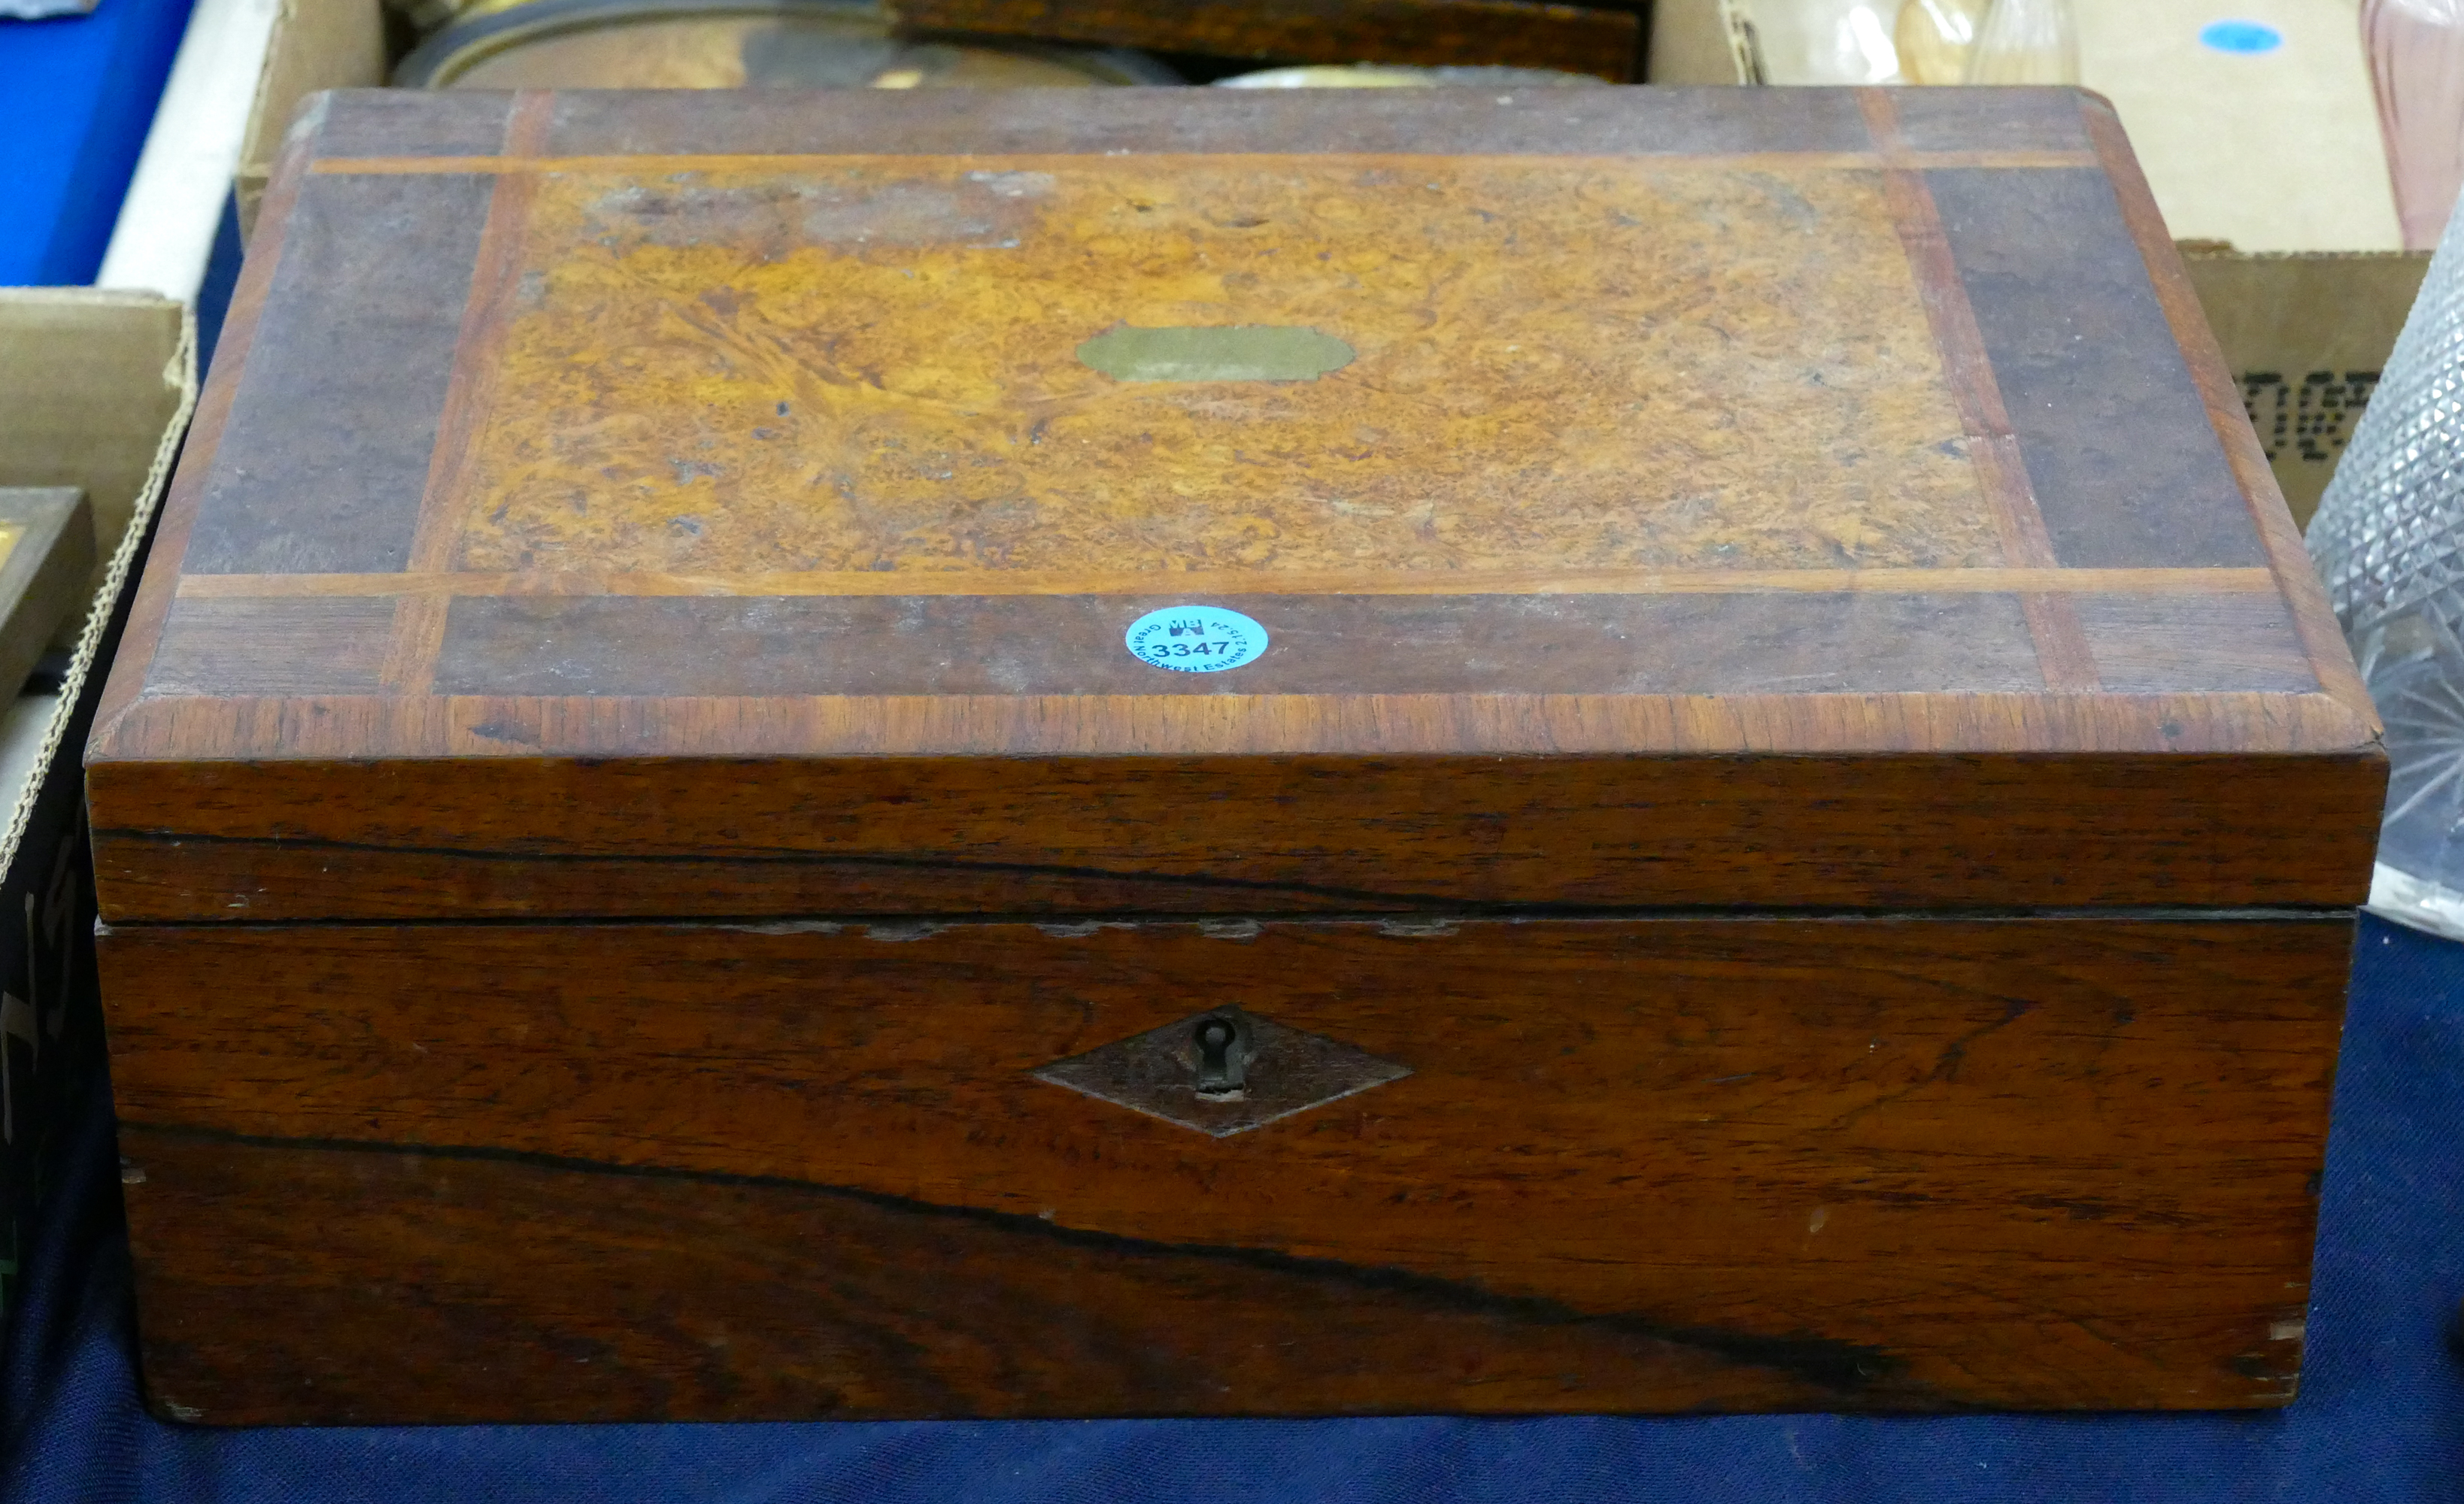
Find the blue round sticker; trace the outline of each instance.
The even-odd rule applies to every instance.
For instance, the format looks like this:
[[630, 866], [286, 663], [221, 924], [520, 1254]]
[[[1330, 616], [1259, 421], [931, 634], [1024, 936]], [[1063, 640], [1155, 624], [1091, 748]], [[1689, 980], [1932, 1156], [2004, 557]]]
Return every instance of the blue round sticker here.
[[1263, 654], [1268, 645], [1268, 634], [1262, 624], [1242, 613], [1215, 606], [1186, 605], [1160, 609], [1145, 614], [1129, 627], [1124, 641], [1134, 657], [1153, 665], [1182, 672], [1217, 672], [1243, 666]]
[[2199, 34], [2202, 42], [2211, 49], [2233, 54], [2254, 54], [2273, 52], [2283, 44], [2282, 33], [2264, 23], [2243, 20], [2219, 20], [2205, 27]]

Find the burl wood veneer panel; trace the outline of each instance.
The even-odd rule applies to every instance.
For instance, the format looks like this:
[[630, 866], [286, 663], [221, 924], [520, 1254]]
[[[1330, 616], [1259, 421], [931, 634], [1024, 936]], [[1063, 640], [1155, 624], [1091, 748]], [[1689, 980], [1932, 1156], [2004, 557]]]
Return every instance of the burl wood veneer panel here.
[[[771, 573], [925, 573], [937, 592], [1020, 587], [951, 575], [1185, 575], [1220, 569], [1342, 575], [1707, 567], [1976, 566], [1999, 562], [1992, 524], [1878, 173], [1662, 160], [1132, 158], [886, 160], [695, 171], [677, 183], [636, 172], [550, 174], [539, 184], [525, 226], [525, 287], [507, 316], [495, 405], [479, 437], [470, 500], [442, 563], [456, 569], [744, 577]], [[1118, 381], [1078, 358], [1105, 331], [1221, 325], [1235, 309], [1240, 324], [1325, 331], [1355, 354], [1313, 381]], [[1809, 240], [1797, 254], [1736, 252]]]
[[[1213, 924], [152, 927], [110, 931], [102, 947], [150, 1389], [159, 1409], [210, 1422], [1694, 1409], [1700, 1407], [2228, 1406], [2282, 1404], [2298, 1369], [2313, 1210], [2350, 931], [2345, 917], [2226, 920], [1310, 922]], [[1221, 1139], [1036, 1079], [1054, 1062], [1223, 1004], [1387, 1059], [1410, 1075]], [[195, 1007], [245, 992], [248, 1010]]]

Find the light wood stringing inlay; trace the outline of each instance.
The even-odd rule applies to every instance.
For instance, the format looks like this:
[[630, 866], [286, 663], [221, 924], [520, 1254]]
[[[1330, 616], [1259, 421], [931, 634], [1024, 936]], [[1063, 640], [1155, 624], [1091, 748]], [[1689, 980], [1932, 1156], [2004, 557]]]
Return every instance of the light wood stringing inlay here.
[[[1970, 168], [2045, 170], [2098, 167], [2101, 161], [2090, 150], [1952, 150], [1888, 153], [1800, 151], [1688, 154], [1660, 160], [1625, 155], [1456, 154], [1441, 158], [1424, 154], [1325, 152], [1307, 159], [1319, 163], [1409, 168], [1434, 161], [1528, 163], [1537, 161], [1627, 166], [1640, 161], [1679, 161], [1697, 168], [1871, 171], [1888, 164], [1918, 170]], [[413, 175], [516, 173], [661, 173], [757, 170], [777, 171], [863, 163], [903, 165], [919, 158], [872, 154], [784, 154], [733, 153], [548, 156], [517, 150], [507, 154], [324, 158], [308, 164], [311, 175]], [[979, 153], [968, 157], [973, 164], [1005, 170], [1042, 170], [1087, 165], [1086, 154]], [[1280, 158], [1281, 154], [1139, 152], [1134, 159], [1144, 165], [1175, 168]]]
[[2277, 581], [2266, 568], [2161, 569], [2025, 569], [1979, 568], [1771, 571], [1605, 571], [1450, 572], [1410, 576], [1340, 573], [1323, 576], [1301, 571], [1050, 574], [1028, 571], [914, 573], [870, 572], [746, 574], [733, 577], [650, 573], [487, 573], [183, 576], [177, 593], [187, 599], [270, 599], [314, 597], [672, 596], [799, 597], [811, 596], [892, 596], [1144, 595], [1166, 591], [1212, 595], [1515, 595], [1537, 594], [1682, 595], [1874, 593], [1942, 595], [2057, 593], [2167, 596], [2275, 595]]
[[[509, 174], [495, 180], [456, 344], [456, 360], [423, 494], [409, 561], [414, 570], [434, 571], [450, 562], [472, 488], [477, 458], [475, 443], [497, 398], [501, 339], [509, 306], [519, 288], [525, 225], [536, 178]], [[384, 683], [402, 693], [424, 693], [430, 684], [445, 624], [443, 609], [432, 603], [407, 599], [398, 607], [383, 670]], [[517, 94], [508, 117], [504, 141], [508, 151], [535, 150], [544, 140], [551, 118], [551, 96], [539, 93]]]
[[[1893, 164], [1883, 185], [1921, 294], [1945, 368], [1948, 372], [2006, 562], [2024, 567], [2047, 568], [2058, 562], [1971, 306], [1925, 177], [1911, 164], [1898, 118], [1898, 100], [1887, 89], [1865, 89], [1859, 102], [1876, 145]], [[2099, 672], [2075, 608], [2062, 597], [2035, 595], [2021, 602], [2047, 687], [2064, 690], [2092, 690], [2100, 687]]]

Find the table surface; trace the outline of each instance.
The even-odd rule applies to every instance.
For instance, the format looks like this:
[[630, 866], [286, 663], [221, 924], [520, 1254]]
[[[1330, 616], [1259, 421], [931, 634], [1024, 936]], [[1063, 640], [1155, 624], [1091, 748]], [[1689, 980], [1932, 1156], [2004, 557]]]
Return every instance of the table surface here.
[[192, 0], [102, 0], [89, 15], [0, 23], [0, 285], [84, 285], [95, 278], [185, 29]]
[[494, 1500], [1169, 1500], [1176, 1504], [1289, 1499], [1971, 1500], [2441, 1500], [2464, 1497], [2464, 1362], [2445, 1346], [2444, 1328], [2464, 1290], [2464, 947], [2365, 919], [2338, 1091], [2302, 1399], [2283, 1412], [2160, 1416], [1973, 1416], [1923, 1420], [1799, 1415], [1664, 1419], [1569, 1418], [1506, 1422], [1424, 1418], [1309, 1422], [959, 1423], [214, 1431], [156, 1423], [138, 1406], [125, 1260], [106, 1114], [91, 1103], [63, 1216], [27, 1249], [34, 1296], [6, 1353], [0, 1500], [342, 1501], [482, 1497]]

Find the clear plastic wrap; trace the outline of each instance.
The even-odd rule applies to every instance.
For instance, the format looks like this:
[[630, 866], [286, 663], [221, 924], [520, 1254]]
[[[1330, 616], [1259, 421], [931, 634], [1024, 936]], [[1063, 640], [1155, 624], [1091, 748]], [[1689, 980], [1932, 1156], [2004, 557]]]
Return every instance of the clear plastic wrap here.
[[1971, 84], [2026, 85], [2077, 84], [2080, 77], [2079, 45], [2070, 0], [1992, 0], [1968, 60], [1965, 81]]
[[1903, 81], [1922, 85], [1955, 84], [1965, 81], [1969, 59], [1985, 17], [1988, 0], [1903, 0], [1893, 31]]
[[1765, 82], [1783, 85], [1864, 85], [1901, 82], [1902, 76], [1893, 33], [1901, 0], [1737, 0], [1736, 9], [1748, 26], [1759, 74]]
[[2078, 45], [2070, 0], [1731, 0], [1748, 30], [1757, 77], [1771, 84], [1842, 84], [2075, 83], [2079, 78]]

